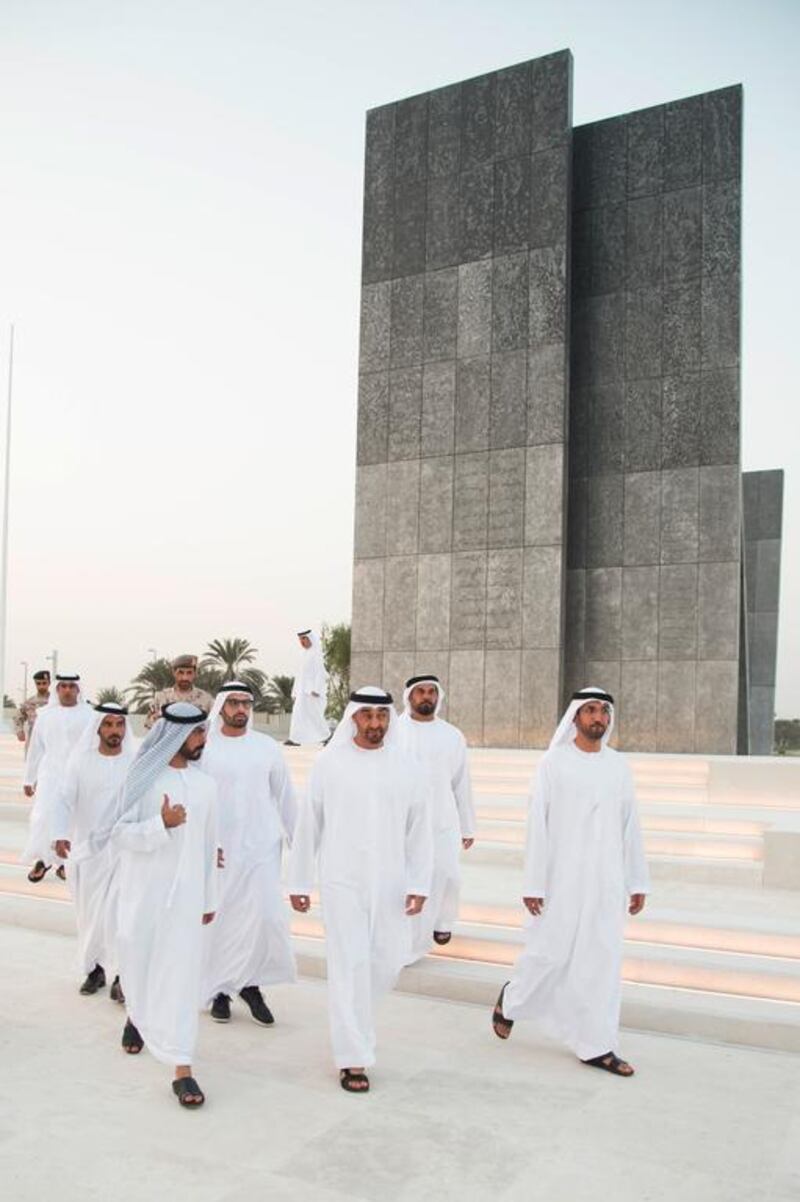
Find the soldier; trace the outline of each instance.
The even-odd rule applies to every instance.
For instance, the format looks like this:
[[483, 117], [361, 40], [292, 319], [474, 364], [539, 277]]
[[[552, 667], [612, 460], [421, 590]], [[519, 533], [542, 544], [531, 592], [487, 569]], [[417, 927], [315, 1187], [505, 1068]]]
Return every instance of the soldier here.
[[24, 743], [26, 756], [36, 719], [38, 709], [47, 704], [49, 698], [51, 677], [49, 670], [41, 670], [33, 673], [33, 679], [36, 689], [36, 693], [24, 701], [14, 717], [14, 724], [18, 740]]
[[192, 655], [180, 655], [173, 660], [171, 665], [173, 672], [174, 686], [160, 691], [155, 694], [150, 711], [145, 719], [144, 725], [146, 729], [150, 729], [157, 718], [161, 716], [162, 706], [180, 701], [192, 704], [208, 713], [213, 707], [214, 699], [205, 691], [194, 686], [197, 669], [197, 657]]

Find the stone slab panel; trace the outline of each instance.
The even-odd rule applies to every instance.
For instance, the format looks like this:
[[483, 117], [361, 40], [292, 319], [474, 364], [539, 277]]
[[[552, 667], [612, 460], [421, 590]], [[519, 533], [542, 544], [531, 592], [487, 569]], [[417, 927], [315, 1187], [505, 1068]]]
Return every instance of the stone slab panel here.
[[627, 191], [628, 197], [648, 196], [661, 193], [663, 189], [663, 167], [665, 124], [665, 115], [663, 105], [632, 113], [628, 119]]
[[499, 160], [527, 154], [530, 146], [531, 130], [531, 68], [529, 63], [522, 63], [499, 71], [496, 76], [495, 109], [495, 154]]
[[695, 696], [697, 665], [694, 660], [674, 662], [662, 661], [658, 664], [657, 683], [658, 707], [657, 730], [657, 750], [661, 752], [692, 753], [695, 749]]
[[457, 355], [459, 359], [488, 354], [491, 350], [492, 320], [492, 265], [490, 261], [467, 262], [458, 267]]
[[775, 691], [771, 686], [755, 686], [750, 689], [748, 701], [750, 732], [750, 755], [771, 755], [774, 751]]
[[700, 419], [700, 461], [703, 465], [726, 464], [738, 464], [740, 441], [740, 404], [738, 371], [730, 369], [725, 371], [703, 373], [701, 380]]
[[491, 451], [489, 457], [489, 486], [488, 547], [521, 547], [524, 541], [525, 495], [526, 485], [525, 452], [523, 446], [504, 450]]
[[483, 741], [486, 746], [514, 747], [519, 744], [521, 664], [522, 654], [520, 650], [486, 650], [484, 690], [484, 722]]
[[492, 351], [497, 352], [513, 351], [528, 347], [528, 308], [529, 266], [527, 253], [497, 256], [493, 259], [492, 282]]
[[664, 375], [670, 376], [699, 371], [701, 364], [701, 282], [699, 276], [686, 282], [667, 284], [663, 290], [662, 367]]
[[626, 473], [624, 481], [624, 540], [623, 563], [628, 566], [660, 563], [661, 532], [661, 472]]
[[357, 689], [366, 685], [374, 685], [380, 687], [385, 687], [383, 683], [383, 652], [353, 652], [350, 665], [350, 679], [352, 688]]
[[462, 172], [460, 179], [460, 210], [459, 259], [462, 263], [489, 258], [492, 254], [494, 234], [494, 166], [491, 162], [476, 166]]
[[[525, 547], [523, 571], [522, 636], [522, 647], [529, 649], [557, 649], [561, 642], [561, 628], [563, 577], [563, 549], [555, 546]], [[568, 619], [568, 628], [573, 629]]]
[[530, 62], [532, 107], [531, 112], [531, 149], [535, 151], [566, 142], [569, 138], [571, 127], [572, 57], [569, 51], [561, 51], [540, 57]]
[[460, 195], [459, 178], [457, 173], [429, 179], [427, 187], [425, 266], [429, 272], [456, 265], [460, 257]]
[[423, 359], [427, 361], [454, 358], [456, 352], [457, 324], [458, 274], [456, 267], [445, 270], [428, 272], [425, 277], [423, 309]]
[[664, 378], [662, 390], [662, 420], [661, 425], [662, 447], [661, 465], [666, 469], [697, 467], [701, 460], [701, 384], [699, 374]]
[[453, 547], [457, 550], [463, 550], [487, 547], [488, 498], [489, 490], [489, 458], [487, 452], [468, 455], [456, 455], [455, 460], [453, 521]]
[[696, 562], [698, 555], [699, 495], [699, 474], [696, 468], [666, 470], [662, 474], [661, 503], [661, 563], [668, 564]]
[[488, 555], [486, 551], [455, 553], [452, 558], [451, 609], [451, 648], [461, 650], [476, 650], [485, 647], [486, 631], [486, 588]]
[[455, 650], [450, 655], [449, 688], [449, 720], [460, 729], [470, 744], [480, 746], [483, 741], [483, 717], [485, 652], [481, 650]]
[[461, 84], [456, 84], [430, 92], [428, 122], [428, 176], [432, 178], [456, 174], [460, 166], [461, 112]]
[[740, 476], [738, 465], [702, 467], [699, 474], [699, 559], [704, 560], [716, 560], [725, 561], [738, 560], [740, 555]]
[[735, 661], [738, 655], [740, 607], [740, 566], [738, 562], [705, 562], [698, 565], [698, 639], [697, 654], [699, 660], [720, 660]]
[[494, 223], [493, 247], [495, 256], [501, 256], [518, 251], [527, 251], [531, 201], [531, 162], [527, 155], [499, 161], [495, 169], [493, 219]]
[[588, 390], [590, 419], [589, 434], [591, 451], [590, 475], [599, 476], [622, 472], [624, 464], [624, 384], [619, 380], [598, 384]]
[[423, 304], [424, 292], [424, 276], [417, 274], [393, 281], [391, 288], [390, 363], [391, 367], [405, 367], [420, 363], [422, 359]]
[[618, 568], [600, 568], [587, 570], [585, 576], [586, 601], [585, 640], [585, 660], [617, 661], [621, 658], [622, 569]]
[[389, 402], [389, 372], [372, 372], [360, 374], [359, 381], [357, 431], [357, 464], [376, 464], [385, 462], [388, 456]]
[[396, 557], [387, 557], [385, 564], [384, 605], [384, 651], [399, 650], [409, 652], [415, 647], [416, 633], [418, 577], [418, 557], [414, 555]]
[[663, 278], [666, 285], [685, 283], [700, 276], [702, 265], [702, 190], [698, 187], [667, 193], [663, 201]]
[[762, 612], [757, 612], [748, 616], [749, 672], [751, 686], [775, 686], [778, 613], [772, 611]]
[[520, 744], [527, 747], [543, 748], [547, 746], [558, 723], [560, 704], [560, 658], [558, 650], [523, 650], [521, 654], [520, 721]]
[[530, 251], [529, 266], [529, 346], [534, 347], [566, 340], [567, 304], [566, 252], [564, 243], [556, 246], [536, 248]]
[[625, 473], [656, 472], [661, 467], [662, 449], [661, 426], [662, 384], [660, 378], [640, 379], [626, 380], [624, 394], [622, 452]]
[[554, 444], [527, 448], [526, 455], [525, 538], [525, 544], [539, 546], [560, 545], [563, 540], [564, 504], [564, 444]]
[[422, 367], [410, 367], [394, 370], [389, 373], [388, 392], [389, 411], [388, 416], [388, 456], [389, 460], [418, 459], [420, 454], [421, 415], [422, 401]]
[[738, 662], [734, 659], [719, 661], [700, 661], [697, 665], [695, 729], [695, 748], [707, 754], [734, 755], [736, 750], [738, 689]]
[[[632, 290], [660, 285], [662, 281], [663, 259], [664, 250], [663, 243], [662, 199], [660, 195], [652, 195], [629, 201], [627, 205], [627, 225], [625, 245], [625, 267], [627, 288]], [[618, 285], [614, 278], [615, 291]]]
[[527, 432], [527, 352], [523, 350], [492, 355], [491, 369], [490, 420], [489, 429], [490, 447], [495, 448], [524, 446]]
[[384, 556], [386, 552], [387, 486], [388, 471], [386, 463], [359, 466], [356, 471], [355, 528], [354, 539], [354, 554], [358, 559]]
[[456, 369], [455, 449], [460, 453], [486, 450], [489, 446], [489, 423], [491, 392], [491, 361], [489, 355], [480, 357], [457, 360]]
[[559, 342], [540, 346], [529, 351], [527, 371], [527, 445], [538, 445], [565, 441], [567, 401], [566, 386], [566, 356], [564, 344]]
[[622, 577], [621, 659], [626, 660], [655, 660], [658, 656], [659, 572], [659, 567], [649, 566], [623, 568]]
[[406, 460], [388, 464], [387, 484], [386, 555], [404, 555], [418, 553], [420, 460]]
[[451, 456], [423, 459], [420, 466], [419, 497], [419, 526], [418, 545], [420, 554], [449, 551], [452, 546], [454, 461]]
[[565, 660], [580, 663], [582, 677], [585, 658], [586, 592], [586, 570], [578, 569], [567, 571], [566, 576], [565, 645]]
[[417, 651], [450, 647], [451, 568], [451, 558], [449, 554], [433, 555], [420, 555], [418, 562], [418, 578], [416, 644]]
[[404, 181], [396, 183], [394, 205], [393, 272], [394, 277], [410, 276], [425, 270], [426, 262], [426, 223], [427, 189], [425, 182]]
[[660, 285], [638, 288], [627, 291], [625, 301], [625, 375], [628, 382], [638, 379], [658, 378], [662, 372], [663, 291]]
[[391, 302], [391, 283], [384, 281], [375, 284], [363, 286], [361, 300], [360, 337], [360, 350], [359, 367], [362, 372], [386, 369], [389, 365]]
[[452, 455], [454, 448], [455, 392], [456, 376], [454, 360], [426, 364], [423, 369], [422, 380], [420, 446], [422, 456], [433, 456]]
[[672, 191], [700, 184], [702, 180], [703, 97], [696, 96], [667, 104], [664, 108], [664, 140], [663, 181], [665, 190]]
[[461, 164], [462, 170], [493, 161], [495, 150], [495, 116], [496, 74], [492, 73], [467, 80], [462, 85], [461, 150]]
[[522, 639], [523, 555], [521, 546], [512, 549], [489, 550], [487, 561], [486, 606], [486, 649], [519, 649]]
[[658, 674], [657, 665], [650, 661], [637, 661], [630, 660], [622, 662], [620, 698], [617, 708], [618, 723], [617, 727], [618, 745], [627, 751], [653, 752], [657, 744], [657, 710], [658, 692], [657, 688]]
[[779, 608], [780, 587], [781, 539], [761, 539], [757, 544], [757, 559], [755, 567], [755, 592], [753, 608], [758, 611], [770, 611], [777, 612]]
[[588, 502], [586, 566], [591, 568], [617, 566], [622, 563], [623, 547], [624, 479], [622, 472], [590, 477]]
[[660, 572], [659, 597], [659, 659], [666, 661], [693, 660], [697, 659], [698, 567], [697, 563], [662, 565]]
[[741, 140], [742, 86], [733, 86], [703, 95], [703, 178], [705, 182], [714, 182], [727, 179], [738, 180], [741, 175]]
[[384, 581], [385, 561], [381, 559], [356, 560], [354, 565], [353, 584], [352, 641], [353, 652], [370, 651], [382, 652], [384, 643], [383, 615], [384, 611]]
[[569, 210], [568, 195], [570, 163], [569, 146], [565, 143], [558, 146], [535, 153], [531, 161], [530, 188], [530, 223], [528, 231], [528, 247], [533, 248], [562, 244], [567, 237]]

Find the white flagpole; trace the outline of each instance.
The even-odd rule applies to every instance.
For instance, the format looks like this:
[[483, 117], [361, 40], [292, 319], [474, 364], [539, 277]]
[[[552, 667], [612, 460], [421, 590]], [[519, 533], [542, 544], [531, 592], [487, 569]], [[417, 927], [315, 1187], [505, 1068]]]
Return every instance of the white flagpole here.
[[11, 446], [14, 336], [14, 327], [11, 323], [9, 334], [8, 380], [7, 389], [6, 432], [5, 442], [2, 533], [0, 541], [0, 731], [6, 732], [9, 728], [6, 721], [4, 708], [5, 686], [7, 611], [8, 530], [9, 524], [10, 470], [10, 456]]

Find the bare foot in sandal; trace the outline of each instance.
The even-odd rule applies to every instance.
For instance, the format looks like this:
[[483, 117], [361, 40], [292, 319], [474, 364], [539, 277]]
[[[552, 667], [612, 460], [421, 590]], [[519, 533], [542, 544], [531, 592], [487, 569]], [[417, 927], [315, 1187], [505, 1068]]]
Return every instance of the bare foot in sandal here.
[[340, 1069], [340, 1085], [346, 1092], [364, 1093], [368, 1091], [370, 1087], [369, 1079], [364, 1071], [363, 1067], [352, 1067]]

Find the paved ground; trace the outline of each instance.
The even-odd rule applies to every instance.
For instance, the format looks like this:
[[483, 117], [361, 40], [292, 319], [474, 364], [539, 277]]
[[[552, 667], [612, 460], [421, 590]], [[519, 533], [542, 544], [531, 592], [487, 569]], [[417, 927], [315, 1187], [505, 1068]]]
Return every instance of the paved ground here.
[[181, 1112], [169, 1089], [169, 1073], [145, 1054], [129, 1059], [117, 1048], [123, 1013], [104, 995], [81, 999], [72, 965], [73, 941], [63, 936], [0, 926], [3, 984], [0, 999], [0, 1190], [10, 1202], [56, 1197], [62, 1202], [159, 1202], [166, 1197], [197, 1202], [345, 1202], [462, 1202], [533, 1202], [597, 1202], [797, 1202], [800, 1192], [800, 1061], [797, 1057], [627, 1033], [621, 1050], [639, 1067], [636, 1079], [624, 1082], [584, 1067], [519, 1024], [507, 1046], [492, 1036], [485, 1010], [393, 994], [380, 1010], [379, 1059], [368, 1098], [349, 1097], [339, 1089], [329, 1061], [324, 985], [308, 982], [269, 993], [279, 1023], [271, 1031], [256, 1027], [238, 1005], [227, 1028], [203, 1019], [196, 1072], [210, 1099], [200, 1113]]

